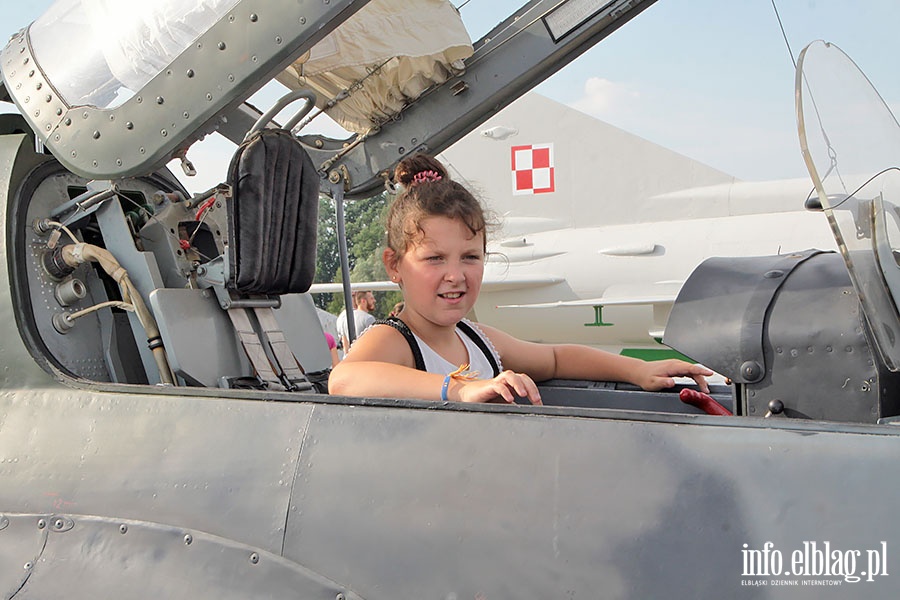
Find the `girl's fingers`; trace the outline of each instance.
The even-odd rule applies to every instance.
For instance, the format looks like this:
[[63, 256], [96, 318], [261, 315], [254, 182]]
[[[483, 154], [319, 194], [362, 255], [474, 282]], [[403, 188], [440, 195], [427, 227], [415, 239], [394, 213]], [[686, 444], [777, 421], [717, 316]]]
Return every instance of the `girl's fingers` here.
[[[504, 371], [497, 378], [507, 391], [511, 387], [515, 392], [518, 397], [526, 398], [533, 404], [538, 405], [542, 405], [539, 392], [535, 383], [530, 377], [522, 373], [517, 373], [510, 371]], [[508, 397], [504, 394], [503, 396], [506, 401], [512, 403], [514, 402], [514, 398]]]
[[700, 391], [709, 394], [709, 388], [708, 383], [703, 375], [692, 375], [692, 378], [696, 383]]

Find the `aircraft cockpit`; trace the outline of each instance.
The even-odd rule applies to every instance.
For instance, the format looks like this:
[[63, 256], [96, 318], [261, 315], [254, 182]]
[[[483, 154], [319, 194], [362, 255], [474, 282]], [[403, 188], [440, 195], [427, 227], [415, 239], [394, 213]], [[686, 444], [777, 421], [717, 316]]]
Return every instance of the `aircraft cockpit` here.
[[[652, 2], [530, 1], [474, 44], [453, 5], [440, 0], [331, 1], [317, 5], [226, 0], [162, 0], [127, 7], [86, 0], [59, 0], [36, 22], [13, 37], [0, 55], [5, 93], [22, 114], [6, 120], [7, 131], [30, 130], [34, 154], [22, 162], [26, 174], [10, 209], [17, 259], [12, 270], [15, 292], [34, 352], [56, 372], [87, 381], [208, 388], [324, 391], [330, 360], [314, 305], [307, 293], [314, 267], [317, 204], [320, 191], [337, 197], [364, 197], [385, 185], [385, 174], [400, 157], [422, 150], [438, 151], [466, 133], [471, 127], [632, 18]], [[192, 196], [165, 167], [175, 158], [189, 174], [191, 146], [215, 131], [239, 146], [231, 165], [222, 165], [221, 185]], [[289, 90], [264, 112], [247, 100], [273, 79]], [[308, 133], [311, 122], [324, 112], [350, 133], [345, 140]]]
[[[307, 291], [313, 279], [319, 194], [361, 199], [386, 186], [387, 174], [398, 159], [421, 150], [436, 153], [653, 3], [533, 0], [474, 43], [451, 3], [435, 0], [334, 0], [320, 4], [239, 0], [160, 0], [126, 8], [88, 0], [61, 0], [31, 26], [15, 35], [0, 55], [5, 95], [22, 113], [0, 120], [5, 133], [24, 131], [15, 175], [21, 183], [9, 200], [12, 286], [22, 332], [39, 362], [58, 375], [85, 381], [236, 390], [325, 391], [330, 359], [316, 309]], [[735, 385], [717, 390], [716, 398], [740, 415], [871, 422], [899, 415], [900, 322], [893, 298], [900, 292], [897, 254], [900, 214], [892, 201], [898, 184], [893, 139], [882, 142], [878, 132], [897, 130], [890, 112], [868, 130], [837, 108], [834, 124], [823, 120], [829, 96], [838, 107], [853, 102], [865, 116], [884, 108], [876, 94], [862, 103], [817, 87], [823, 76], [853, 71], [812, 45], [798, 81], [802, 103], [801, 137], [808, 142], [807, 161], [844, 257], [813, 251], [778, 257], [709, 260], [684, 284], [666, 327], [665, 343], [729, 378]], [[174, 158], [190, 173], [192, 144], [217, 132], [239, 147], [230, 165], [222, 165], [221, 185], [192, 195], [165, 167]], [[546, 389], [562, 405], [636, 407], [601, 388], [556, 381]], [[263, 112], [247, 100], [274, 79], [289, 90]], [[311, 122], [325, 113], [349, 132], [345, 140], [307, 132]], [[671, 395], [648, 399], [647, 410], [694, 412]], [[839, 90], [863, 90], [846, 83]]]

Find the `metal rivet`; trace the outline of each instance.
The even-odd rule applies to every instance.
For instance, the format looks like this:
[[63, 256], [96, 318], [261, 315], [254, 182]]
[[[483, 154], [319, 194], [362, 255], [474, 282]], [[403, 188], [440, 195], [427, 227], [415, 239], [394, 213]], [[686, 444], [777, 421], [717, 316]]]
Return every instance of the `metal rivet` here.
[[762, 370], [760, 365], [754, 361], [745, 361], [741, 366], [740, 371], [744, 378], [749, 382], [757, 382], [762, 376]]
[[134, 126], [133, 122], [129, 122], [126, 122], [125, 127], [126, 125], [126, 129], [131, 130], [135, 127]]
[[45, 96], [45, 101], [48, 103], [52, 101], [52, 96], [48, 94], [48, 95]]
[[140, 104], [141, 102], [142, 104], [142, 98], [143, 97], [139, 96], [136, 98], [136, 102]]
[[235, 18], [233, 14], [231, 15], [229, 15], [229, 22], [234, 22], [235, 20]]
[[213, 97], [212, 98], [212, 94], [208, 93], [207, 92], [206, 97], [207, 101], [212, 101]]
[[193, 539], [191, 534], [186, 534], [184, 537], [184, 541], [185, 545], [191, 545]]
[[193, 78], [195, 74], [194, 70], [193, 69], [189, 69], [186, 74], [188, 78]]
[[24, 565], [24, 569], [27, 570], [28, 570], [32, 569], [33, 565], [31, 562], [26, 562]]
[[219, 50], [225, 51], [224, 50], [226, 49], [226, 45], [224, 41], [220, 41], [217, 46]]
[[36, 90], [38, 90], [42, 89], [42, 82], [38, 82], [35, 87]]
[[305, 24], [307, 20], [305, 17], [301, 17], [300, 20], [300, 24]]
[[169, 134], [167, 134], [167, 130], [163, 129], [162, 131], [161, 129], [161, 134], [164, 138], [165, 137]]
[[70, 118], [66, 118], [64, 121], [64, 123], [66, 126], [70, 126], [72, 122]]
[[86, 111], [82, 113], [83, 120], [84, 119], [88, 119], [89, 117], [89, 113]]
[[259, 557], [258, 553], [255, 552], [250, 555], [249, 559], [252, 564], [257, 564], [259, 561]]
[[282, 39], [281, 36], [276, 36], [275, 39], [276, 44], [280, 44], [279, 45], [282, 43]]
[[185, 119], [189, 119], [190, 117], [190, 115], [186, 110], [183, 114], [183, 116]]
[[117, 157], [116, 162], [117, 166], [122, 166], [123, 162], [122, 159], [118, 158]]
[[345, 600], [345, 597], [343, 593], [338, 593], [335, 600]]
[[145, 153], [145, 149], [144, 147], [140, 147], [139, 150], [140, 153], [143, 154]]
[[254, 13], [249, 16], [251, 22], [255, 22], [254, 23], [258, 21], [258, 15]]
[[97, 130], [95, 130], [92, 135], [94, 139], [98, 139], [101, 137], [101, 133]]
[[57, 529], [61, 529], [63, 528], [65, 524], [63, 520], [61, 519], [57, 519], [54, 523], [54, 527]]
[[122, 524], [119, 526], [119, 530], [121, 534], [125, 534], [127, 532], [128, 528], [126, 524]]
[[62, 108], [57, 108], [56, 110], [56, 114], [57, 116], [61, 116], [63, 112]]
[[37, 525], [39, 529], [43, 529], [46, 527], [46, 523], [44, 519], [39, 519], [37, 523]]
[[156, 100], [157, 104], [161, 105], [164, 104], [165, 101], [163, 97], [160, 96], [156, 98]]

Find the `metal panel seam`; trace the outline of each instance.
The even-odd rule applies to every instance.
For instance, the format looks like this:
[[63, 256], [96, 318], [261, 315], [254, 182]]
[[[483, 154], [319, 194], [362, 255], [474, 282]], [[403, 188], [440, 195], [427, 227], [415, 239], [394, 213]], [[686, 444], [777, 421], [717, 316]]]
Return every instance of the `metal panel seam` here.
[[316, 405], [312, 405], [311, 409], [308, 414], [307, 420], [303, 427], [298, 449], [294, 475], [293, 476], [287, 505], [285, 508], [285, 515], [282, 540], [282, 545], [280, 555], [284, 556], [286, 540], [288, 531], [288, 523], [294, 496], [294, 487], [298, 479], [303, 451], [308, 434], [309, 428], [313, 415], [316, 410]]

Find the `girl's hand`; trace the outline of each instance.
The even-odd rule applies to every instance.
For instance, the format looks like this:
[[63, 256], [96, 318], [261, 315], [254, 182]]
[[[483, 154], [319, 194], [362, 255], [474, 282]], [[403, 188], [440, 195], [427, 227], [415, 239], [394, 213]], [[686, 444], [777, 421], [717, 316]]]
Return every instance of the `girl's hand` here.
[[527, 398], [533, 405], [543, 405], [536, 384], [528, 375], [507, 370], [491, 380], [481, 380], [461, 381], [457, 380], [459, 401], [482, 403], [495, 401], [499, 399], [509, 403], [514, 403], [516, 396]]
[[649, 361], [640, 366], [638, 376], [634, 383], [647, 391], [657, 391], [675, 386], [674, 377], [690, 377], [696, 382], [700, 390], [706, 394], [710, 391], [705, 377], [714, 375], [711, 370], [700, 365], [692, 364], [676, 359], [670, 359], [661, 361]]

